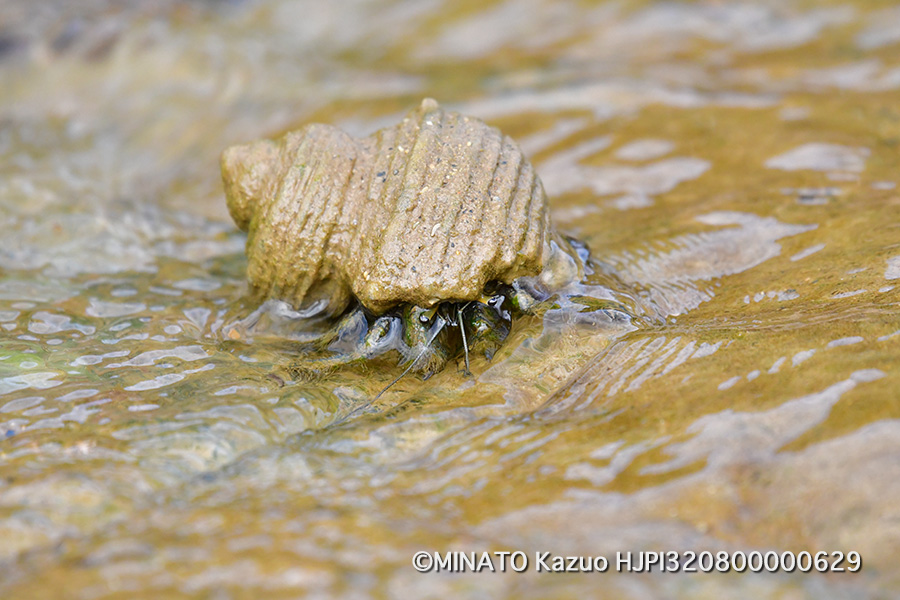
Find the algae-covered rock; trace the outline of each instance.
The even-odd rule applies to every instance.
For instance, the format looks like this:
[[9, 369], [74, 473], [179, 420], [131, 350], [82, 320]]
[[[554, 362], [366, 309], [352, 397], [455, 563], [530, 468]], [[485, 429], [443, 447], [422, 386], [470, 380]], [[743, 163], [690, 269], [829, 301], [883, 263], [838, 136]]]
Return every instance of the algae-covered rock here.
[[426, 99], [397, 125], [380, 130], [365, 139], [354, 139], [331, 125], [311, 124], [277, 139], [231, 147], [222, 154], [222, 170], [229, 210], [238, 227], [247, 231], [248, 278], [254, 294], [262, 299], [277, 298], [301, 308], [337, 314], [355, 297], [367, 310], [379, 314], [402, 302], [427, 308], [444, 301], [478, 300], [488, 282], [511, 283], [519, 277], [538, 275], [559, 246], [569, 245], [551, 231], [544, 187], [514, 140], [478, 119], [443, 110], [434, 100]]

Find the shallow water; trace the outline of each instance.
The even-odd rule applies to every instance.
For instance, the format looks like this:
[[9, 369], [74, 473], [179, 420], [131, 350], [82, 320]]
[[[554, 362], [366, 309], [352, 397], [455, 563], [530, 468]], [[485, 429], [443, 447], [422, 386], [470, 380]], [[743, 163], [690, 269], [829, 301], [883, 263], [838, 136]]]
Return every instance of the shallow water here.
[[[540, 0], [464, 2], [420, 1], [77, 3], [0, 2], [0, 396], [0, 591], [4, 598], [67, 597], [587, 597], [600, 587], [616, 598], [887, 598], [900, 594], [895, 558], [900, 550], [900, 371], [900, 194], [900, 11], [889, 2], [609, 3]], [[273, 336], [233, 340], [223, 331], [245, 311], [243, 238], [227, 218], [217, 165], [221, 149], [313, 121], [330, 122], [360, 136], [391, 122], [426, 95], [490, 122], [519, 140], [546, 184], [557, 226], [589, 244], [598, 266], [616, 274], [644, 314], [629, 327], [568, 306], [518, 321], [508, 342], [492, 363], [477, 358], [467, 379], [453, 366], [426, 381], [405, 377], [366, 412], [338, 421], [379, 392], [400, 370], [381, 363], [340, 371], [312, 383], [284, 382], [297, 347]], [[535, 572], [534, 552], [609, 556], [643, 550], [858, 551], [864, 564], [859, 574], [548, 574]], [[525, 551], [532, 559], [528, 573], [417, 574], [410, 561], [417, 551]]]

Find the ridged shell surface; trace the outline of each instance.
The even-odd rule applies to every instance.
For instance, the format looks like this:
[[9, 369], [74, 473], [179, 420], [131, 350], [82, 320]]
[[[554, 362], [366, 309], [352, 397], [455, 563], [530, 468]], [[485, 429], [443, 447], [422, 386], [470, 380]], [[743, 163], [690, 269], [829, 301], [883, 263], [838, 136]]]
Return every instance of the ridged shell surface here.
[[428, 98], [396, 126], [383, 129], [364, 139], [355, 139], [328, 125], [310, 125], [277, 139], [229, 148], [223, 155], [222, 166], [229, 209], [238, 226], [247, 231], [248, 278], [255, 293], [264, 298], [275, 297], [303, 307], [339, 312], [353, 295], [367, 308], [377, 314], [403, 302], [425, 307], [447, 300], [478, 299], [488, 281], [511, 282], [519, 277], [539, 274], [547, 254], [550, 231], [545, 195], [541, 183], [514, 140], [479, 120], [444, 110]]

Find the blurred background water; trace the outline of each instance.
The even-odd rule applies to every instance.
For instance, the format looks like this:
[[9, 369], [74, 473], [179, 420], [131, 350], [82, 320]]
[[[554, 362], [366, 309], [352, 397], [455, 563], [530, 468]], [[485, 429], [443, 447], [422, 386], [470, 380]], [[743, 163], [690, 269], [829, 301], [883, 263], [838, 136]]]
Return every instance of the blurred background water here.
[[[0, 3], [0, 588], [3, 598], [278, 597], [563, 597], [670, 598], [893, 598], [900, 594], [900, 419], [900, 218], [900, 10], [888, 1], [598, 2], [575, 0], [102, 1], [4, 1]], [[297, 348], [274, 336], [232, 341], [222, 330], [245, 309], [243, 238], [227, 217], [217, 164], [221, 149], [319, 120], [361, 136], [394, 121], [426, 96], [497, 126], [520, 141], [545, 183], [557, 226], [589, 244], [593, 257], [636, 295], [649, 318], [618, 329], [570, 306], [521, 320], [495, 361], [475, 360], [471, 379], [451, 367], [427, 381], [406, 377], [366, 413], [335, 423], [381, 389], [398, 371], [362, 365], [304, 384], [285, 380]], [[514, 550], [595, 555], [640, 550], [859, 551], [862, 572], [828, 574], [418, 574], [409, 561], [417, 550]]]

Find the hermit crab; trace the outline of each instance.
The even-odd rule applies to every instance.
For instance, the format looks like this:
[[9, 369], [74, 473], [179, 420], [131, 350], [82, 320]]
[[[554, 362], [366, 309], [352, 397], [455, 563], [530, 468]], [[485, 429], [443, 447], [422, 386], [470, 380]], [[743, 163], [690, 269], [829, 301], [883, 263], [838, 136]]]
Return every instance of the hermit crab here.
[[542, 184], [515, 141], [480, 120], [442, 109], [433, 99], [426, 99], [398, 123], [359, 140], [330, 125], [311, 124], [281, 137], [228, 148], [222, 155], [222, 171], [229, 211], [237, 226], [247, 232], [248, 281], [252, 295], [266, 306], [254, 319], [273, 306], [317, 332], [305, 338], [305, 369], [323, 369], [396, 351], [402, 365], [427, 377], [461, 354], [469, 371], [469, 353], [480, 352], [490, 359], [509, 333], [514, 315], [526, 312], [564, 286], [583, 278], [586, 250], [553, 229]]

